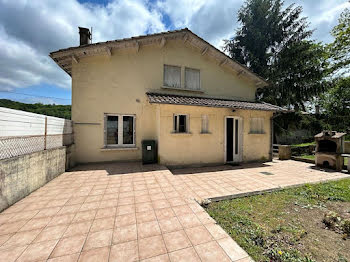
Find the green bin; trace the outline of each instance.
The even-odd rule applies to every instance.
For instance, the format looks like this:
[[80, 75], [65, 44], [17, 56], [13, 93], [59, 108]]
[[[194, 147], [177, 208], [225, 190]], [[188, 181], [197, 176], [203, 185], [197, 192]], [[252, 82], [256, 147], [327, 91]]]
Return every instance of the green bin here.
[[155, 140], [143, 140], [142, 143], [142, 163], [145, 164], [150, 164], [157, 163], [157, 145]]

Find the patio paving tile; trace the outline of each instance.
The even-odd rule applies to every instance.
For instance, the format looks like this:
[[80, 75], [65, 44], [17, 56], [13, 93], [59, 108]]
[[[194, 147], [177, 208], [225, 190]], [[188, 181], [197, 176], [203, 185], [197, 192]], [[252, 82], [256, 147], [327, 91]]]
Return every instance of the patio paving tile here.
[[185, 231], [190, 240], [193, 245], [196, 245], [208, 242], [212, 240], [213, 239], [211, 235], [207, 229], [203, 226], [201, 224], [201, 226], [190, 228], [185, 229]]
[[4, 249], [0, 249], [0, 258], [4, 261], [8, 262], [12, 262], [16, 260], [22, 253], [27, 247], [28, 246], [20, 246], [16, 247], [12, 247]]
[[94, 220], [92, 225], [90, 229], [90, 232], [102, 231], [103, 230], [109, 229], [113, 229], [115, 224], [115, 218], [113, 217], [106, 217], [104, 218], [96, 219]]
[[136, 224], [136, 218], [135, 213], [131, 213], [129, 214], [118, 216], [116, 216], [115, 221], [115, 227], [121, 227], [129, 225]]
[[78, 260], [80, 253], [76, 253], [76, 254], [67, 255], [59, 257], [51, 258], [46, 261], [50, 262], [74, 262], [78, 261]]
[[172, 233], [167, 233], [163, 235], [164, 241], [166, 245], [166, 247], [169, 253], [170, 252], [175, 251], [181, 249], [186, 248], [191, 246], [191, 243], [188, 238], [186, 234], [183, 230], [179, 230], [181, 231], [170, 232]]
[[85, 222], [74, 223], [70, 224], [64, 234], [63, 237], [67, 237], [75, 235], [84, 234], [89, 232], [92, 222], [93, 221], [83, 221]]
[[36, 243], [29, 245], [25, 251], [22, 254], [16, 261], [20, 262], [31, 261], [37, 261], [44, 260], [48, 259], [48, 258], [58, 241], [59, 240], [49, 240], [51, 241], [39, 242], [41, 243]]
[[137, 241], [129, 241], [131, 242], [120, 243], [122, 244], [113, 245], [111, 248], [109, 260], [111, 262], [117, 262], [122, 261], [129, 262], [138, 261], [139, 258], [138, 253], [138, 245]]
[[245, 258], [249, 259], [249, 257], [247, 253], [231, 238], [228, 235], [227, 237], [222, 239], [218, 240], [218, 243], [223, 249], [226, 253], [232, 260], [236, 260], [245, 259]]
[[231, 261], [231, 260], [226, 254], [216, 241], [206, 243], [195, 246], [195, 248], [202, 262], [207, 262], [218, 261], [222, 262], [227, 261]]
[[159, 236], [153, 236], [148, 238], [140, 239], [138, 241], [139, 249], [139, 253], [140, 259], [144, 259], [153, 257], [167, 253], [166, 249], [165, 244], [161, 235], [157, 235]]
[[169, 253], [169, 255], [171, 262], [199, 262], [201, 261], [199, 257], [194, 248], [190, 247], [190, 248], [183, 249]]
[[57, 257], [65, 255], [70, 255], [75, 253], [79, 253], [82, 249], [83, 246], [86, 239], [86, 235], [78, 235], [70, 237], [64, 238], [60, 240], [50, 256], [51, 257]]
[[41, 229], [37, 229], [37, 230], [26, 231], [22, 232], [18, 232], [15, 234], [5, 242], [1, 248], [5, 247], [14, 246], [18, 246], [27, 245], [31, 243], [37, 236], [41, 231]]
[[93, 249], [86, 251], [84, 251], [81, 253], [78, 261], [81, 262], [97, 262], [95, 261], [104, 262], [108, 262], [109, 258], [109, 254], [110, 250], [109, 247], [102, 247], [100, 248]]
[[143, 262], [168, 262], [170, 261], [168, 255], [169, 254], [166, 254], [162, 255], [154, 257], [148, 259], [140, 260]]
[[111, 244], [113, 230], [105, 230], [103, 231], [93, 232], [89, 234], [85, 242], [83, 249], [84, 251], [86, 250], [103, 247], [112, 245]]
[[132, 224], [134, 225], [124, 226], [126, 227], [121, 227], [114, 229], [113, 236], [113, 244], [117, 244], [119, 243], [132, 241], [137, 239], [137, 229], [136, 224]]
[[[230, 198], [236, 195], [288, 187], [308, 182], [317, 182], [349, 177], [347, 174], [336, 172], [324, 172], [313, 168], [310, 164], [292, 161], [276, 161], [263, 164], [248, 164], [243, 169], [230, 166], [176, 169], [171, 172], [162, 166], [152, 165], [143, 166], [139, 163], [126, 163], [96, 164], [81, 166], [56, 178], [7, 209], [0, 214], [0, 260], [11, 261], [15, 260], [24, 261], [32, 260], [41, 261], [97, 261], [107, 260], [112, 261], [201, 261], [252, 261], [248, 255], [205, 211], [196, 201], [201, 201], [206, 198]], [[270, 172], [274, 174], [267, 176], [260, 172]]]
[[137, 225], [137, 230], [138, 238], [145, 238], [153, 236], [160, 235], [161, 233], [160, 227], [159, 226], [158, 221], [152, 221], [143, 223]]
[[170, 233], [168, 232], [176, 231], [182, 229], [182, 227], [177, 217], [169, 217], [171, 218], [166, 218], [162, 220], [159, 220], [159, 225], [163, 233]]
[[67, 229], [68, 225], [58, 225], [56, 226], [51, 226], [47, 227], [41, 231], [39, 235], [37, 236], [33, 242], [39, 242], [51, 240], [60, 239], [65, 231]]

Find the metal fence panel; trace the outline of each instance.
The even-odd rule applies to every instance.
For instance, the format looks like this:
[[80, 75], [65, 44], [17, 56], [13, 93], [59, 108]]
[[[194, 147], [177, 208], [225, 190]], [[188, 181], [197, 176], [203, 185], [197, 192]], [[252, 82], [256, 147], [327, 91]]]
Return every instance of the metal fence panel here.
[[72, 121], [65, 119], [53, 117], [0, 107], [0, 159], [4, 159], [14, 157], [39, 151], [49, 149], [70, 145], [74, 143], [74, 139], [72, 126]]

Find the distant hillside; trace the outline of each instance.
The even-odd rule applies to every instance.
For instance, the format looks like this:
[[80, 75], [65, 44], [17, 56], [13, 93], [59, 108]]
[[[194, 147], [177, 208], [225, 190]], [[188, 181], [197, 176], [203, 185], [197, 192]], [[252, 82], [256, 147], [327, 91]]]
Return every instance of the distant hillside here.
[[58, 117], [67, 119], [71, 119], [71, 105], [47, 105], [39, 103], [33, 104], [28, 104], [14, 101], [6, 99], [0, 99], [0, 107], [3, 107], [31, 112], [45, 115]]

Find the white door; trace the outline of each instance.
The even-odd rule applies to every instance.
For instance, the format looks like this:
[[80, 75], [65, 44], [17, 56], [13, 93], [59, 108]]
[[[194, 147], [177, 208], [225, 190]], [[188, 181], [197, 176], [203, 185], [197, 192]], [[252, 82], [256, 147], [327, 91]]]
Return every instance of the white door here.
[[242, 161], [242, 146], [243, 148], [242, 139], [242, 130], [243, 132], [242, 124], [243, 122], [241, 118], [237, 117], [234, 117], [229, 116], [225, 117], [225, 162], [230, 163], [237, 163]]

